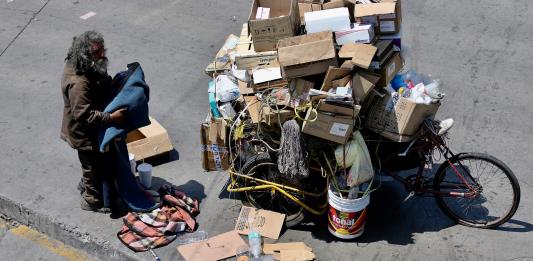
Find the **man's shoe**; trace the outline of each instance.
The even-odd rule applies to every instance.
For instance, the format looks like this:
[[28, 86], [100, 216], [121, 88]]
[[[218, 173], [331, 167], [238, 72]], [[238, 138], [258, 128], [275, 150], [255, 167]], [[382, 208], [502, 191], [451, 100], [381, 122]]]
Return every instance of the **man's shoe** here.
[[80, 205], [80, 206], [82, 210], [95, 212], [102, 213], [110, 213], [111, 211], [111, 209], [110, 208], [106, 208], [99, 206], [90, 204], [86, 201], [83, 199], [82, 198]]
[[77, 188], [80, 194], [83, 194], [84, 190], [85, 192], [85, 188], [83, 183], [84, 182], [80, 180], [79, 184], [78, 182], [78, 186]]

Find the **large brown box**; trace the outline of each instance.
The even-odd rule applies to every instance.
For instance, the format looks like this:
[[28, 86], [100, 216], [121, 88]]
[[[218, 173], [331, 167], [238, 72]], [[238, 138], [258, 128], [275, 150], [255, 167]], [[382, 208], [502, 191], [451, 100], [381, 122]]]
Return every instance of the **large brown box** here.
[[136, 161], [142, 160], [148, 158], [158, 155], [170, 152], [173, 148], [171, 141], [165, 128], [159, 124], [160, 123], [153, 118], [149, 117], [151, 124], [129, 132], [126, 138], [128, 152], [134, 154]]
[[[298, 4], [298, 0], [254, 0], [252, 6], [250, 15], [248, 21], [249, 31], [252, 37], [254, 48], [256, 52], [271, 51], [275, 51], [278, 40], [293, 36], [298, 34], [300, 23], [300, 18]], [[270, 18], [260, 20], [256, 20], [256, 15], [258, 7], [270, 8]]]
[[333, 36], [332, 32], [328, 31], [293, 37], [281, 40], [278, 43], [278, 59], [282, 69], [283, 77], [286, 78], [297, 78], [305, 76], [318, 74], [327, 72], [330, 66], [338, 66], [335, 47], [333, 40]]
[[416, 133], [425, 119], [434, 117], [441, 103], [428, 104], [430, 105], [416, 103], [408, 98], [401, 97], [394, 103], [390, 103], [391, 95], [387, 93], [384, 97], [376, 100], [369, 111], [365, 124], [367, 128], [378, 133], [385, 134], [386, 137], [397, 141], [406, 141], [409, 139], [401, 136], [411, 136]]
[[320, 112], [316, 113], [316, 111], [312, 110], [308, 110], [306, 117], [306, 121], [302, 124], [302, 132], [311, 135], [340, 144], [346, 144], [353, 130], [353, 121], [354, 121], [352, 116], [338, 115], [332, 115]]
[[227, 136], [227, 125], [224, 119], [221, 118], [217, 119], [210, 118], [201, 124], [201, 135], [202, 157], [202, 167], [207, 171], [227, 170], [230, 165], [228, 148], [226, 144]]

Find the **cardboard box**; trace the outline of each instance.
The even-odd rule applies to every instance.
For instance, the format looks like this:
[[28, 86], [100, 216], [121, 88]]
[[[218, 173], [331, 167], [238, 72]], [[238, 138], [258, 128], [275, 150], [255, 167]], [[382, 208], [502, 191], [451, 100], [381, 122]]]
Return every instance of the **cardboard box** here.
[[268, 125], [277, 124], [281, 119], [281, 124], [288, 120], [292, 119], [294, 115], [294, 111], [290, 109], [284, 109], [277, 112], [269, 107], [265, 105], [263, 106], [261, 102], [254, 96], [247, 96], [243, 98], [248, 106], [248, 111], [250, 115], [251, 119], [254, 124], [262, 122]]
[[[275, 51], [278, 40], [293, 36], [298, 34], [300, 24], [298, 4], [297, 0], [254, 0], [252, 6], [248, 24], [250, 34], [251, 34], [255, 51], [259, 52], [266, 51]], [[266, 19], [256, 20], [257, 11], [259, 7], [270, 8], [269, 14], [270, 18]]]
[[316, 113], [312, 110], [308, 110], [306, 117], [306, 121], [302, 124], [302, 132], [311, 135], [340, 144], [346, 144], [347, 141], [352, 133], [353, 127], [353, 119], [351, 116], [331, 115], [324, 113], [320, 112], [316, 112]]
[[352, 71], [351, 69], [330, 67], [327, 72], [320, 90], [326, 92], [327, 92], [333, 87], [338, 87], [336, 86], [332, 86], [333, 81], [343, 78], [347, 76], [351, 75]]
[[378, 99], [372, 105], [367, 117], [365, 124], [366, 127], [378, 133], [387, 132], [395, 135], [399, 138], [402, 136], [411, 136], [416, 133], [425, 119], [434, 117], [441, 103], [430, 104], [430, 105], [416, 103], [407, 98], [401, 97], [395, 102], [391, 101], [391, 96], [388, 92], [383, 98]]
[[360, 43], [362, 44], [371, 43], [374, 38], [374, 32], [372, 24], [364, 25], [353, 24], [351, 29], [342, 31], [336, 31], [335, 34], [336, 41], [338, 45], [342, 45], [350, 43]]
[[227, 134], [227, 126], [225, 120], [221, 118], [216, 119], [209, 117], [210, 118], [201, 124], [201, 135], [202, 157], [202, 165], [205, 171], [210, 171], [225, 170], [229, 168], [230, 164], [229, 157], [229, 152], [226, 144]]
[[359, 103], [365, 106], [366, 99], [369, 94], [376, 86], [380, 79], [380, 75], [363, 71], [361, 71], [356, 73], [353, 77], [352, 82], [353, 95], [355, 99], [359, 100]]
[[166, 130], [160, 123], [153, 118], [149, 117], [151, 124], [147, 126], [134, 130], [128, 133], [126, 138], [127, 148], [129, 153], [133, 153], [136, 161], [137, 161], [165, 153], [167, 153], [174, 149]]
[[379, 71], [380, 76], [381, 74], [381, 78], [378, 83], [378, 87], [382, 87], [386, 86], [403, 67], [403, 60], [400, 55], [400, 53], [394, 53], [392, 57], [386, 62], [384, 67], [380, 70]]
[[354, 10], [354, 15], [357, 20], [363, 23], [367, 24], [369, 23], [374, 25], [374, 31], [378, 34], [395, 34], [400, 31], [401, 21], [401, 4], [399, 0], [384, 0], [379, 3], [361, 4], [356, 4]]
[[352, 104], [348, 106], [343, 104], [328, 102], [324, 99], [323, 99], [321, 100], [320, 100], [317, 106], [317, 111], [322, 112], [332, 113], [333, 114], [349, 116], [353, 118], [357, 117], [359, 113], [361, 106]]
[[278, 43], [278, 57], [279, 63], [282, 67], [282, 73], [285, 78], [295, 78], [323, 73], [324, 73], [328, 70], [329, 66], [337, 66], [338, 64], [335, 47], [333, 40], [333, 36], [332, 32], [322, 32], [311, 34], [293, 37], [281, 40]]
[[321, 32], [326, 31], [342, 31], [351, 29], [350, 18], [348, 8], [344, 7], [331, 9], [312, 12], [308, 12], [304, 14], [305, 24], [306, 30], [308, 34]]

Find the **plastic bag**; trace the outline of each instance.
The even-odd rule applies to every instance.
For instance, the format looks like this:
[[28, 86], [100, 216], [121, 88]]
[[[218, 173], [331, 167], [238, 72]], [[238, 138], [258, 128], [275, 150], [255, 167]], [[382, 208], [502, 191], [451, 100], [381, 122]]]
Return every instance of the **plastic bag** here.
[[[349, 187], [357, 186], [372, 179], [374, 175], [374, 172], [370, 156], [370, 154], [362, 136], [359, 131], [353, 132], [353, 139], [349, 141], [346, 145], [339, 145], [335, 151], [335, 154], [337, 165], [343, 168], [347, 168], [351, 167], [348, 174], [347, 183]], [[343, 156], [345, 152], [345, 158]]]
[[215, 82], [216, 97], [218, 101], [223, 102], [229, 102], [235, 100], [239, 97], [240, 94], [236, 79], [227, 75], [220, 75], [216, 77]]

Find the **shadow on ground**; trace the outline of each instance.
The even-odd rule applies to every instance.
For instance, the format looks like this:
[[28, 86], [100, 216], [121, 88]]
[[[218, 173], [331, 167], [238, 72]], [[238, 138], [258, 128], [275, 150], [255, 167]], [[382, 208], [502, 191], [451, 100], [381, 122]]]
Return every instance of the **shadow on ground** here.
[[414, 243], [414, 234], [419, 233], [439, 231], [456, 224], [442, 213], [436, 204], [433, 198], [423, 197], [413, 197], [404, 203], [407, 194], [402, 186], [395, 183], [388, 182], [382, 184], [380, 189], [371, 194], [371, 202], [368, 208], [368, 217], [363, 235], [353, 240], [346, 240], [340, 239], [330, 234], [327, 227], [327, 214], [319, 217], [315, 216], [308, 217], [308, 223], [304, 223], [289, 229], [296, 230], [309, 231], [314, 238], [328, 242], [342, 242], [369, 243], [381, 241], [385, 241], [390, 244], [399, 245], [406, 245]]

